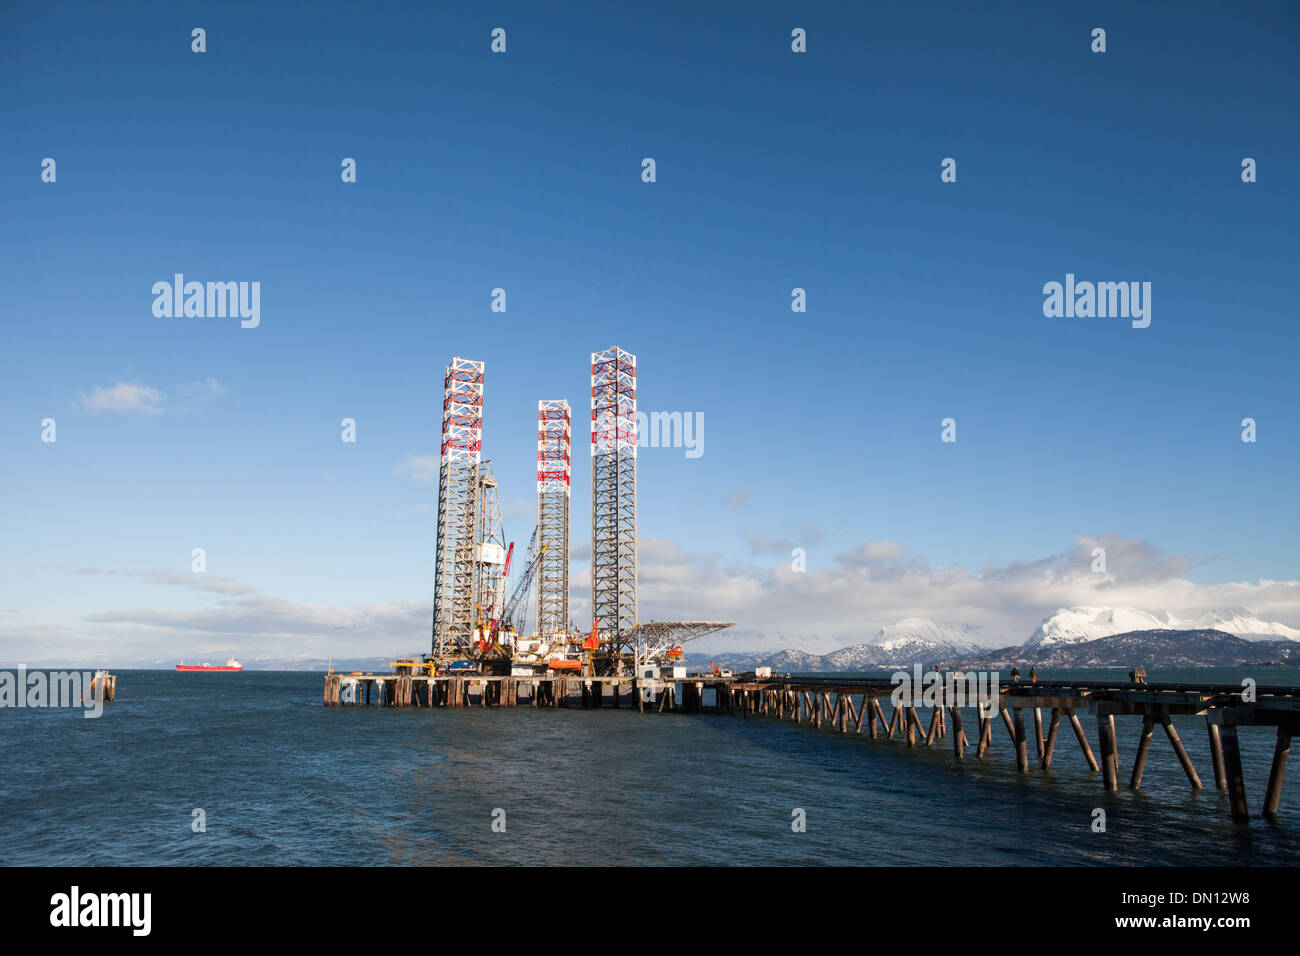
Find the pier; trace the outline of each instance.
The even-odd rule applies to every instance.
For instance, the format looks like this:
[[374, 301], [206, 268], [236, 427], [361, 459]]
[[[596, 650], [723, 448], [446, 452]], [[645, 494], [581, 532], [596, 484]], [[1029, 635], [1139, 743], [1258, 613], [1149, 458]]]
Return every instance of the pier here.
[[[324, 706], [445, 707], [628, 707], [643, 713], [693, 713], [768, 718], [903, 743], [908, 747], [950, 745], [955, 760], [987, 757], [1002, 726], [1019, 772], [1051, 768], [1063, 724], [1067, 724], [1089, 769], [1099, 774], [1104, 790], [1117, 791], [1120, 785], [1120, 747], [1114, 719], [1118, 715], [1141, 716], [1142, 722], [1127, 786], [1139, 790], [1157, 724], [1178, 759], [1192, 790], [1205, 786], [1174, 725], [1174, 718], [1202, 718], [1209, 745], [1215, 788], [1227, 792], [1232, 820], [1245, 824], [1250, 817], [1238, 738], [1238, 727], [1274, 727], [1276, 739], [1261, 812], [1266, 819], [1277, 816], [1292, 737], [1300, 730], [1300, 687], [1256, 686], [1251, 694], [1236, 685], [1136, 683], [1104, 680], [1012, 682], [996, 686], [996, 707], [982, 708], [942, 684], [935, 687], [934, 703], [913, 702], [895, 707], [890, 699], [897, 685], [888, 678], [722, 677], [714, 675], [656, 678], [545, 675], [514, 677], [485, 675], [333, 674], [325, 676]], [[1080, 713], [1097, 722], [1098, 753], [1093, 751]]]

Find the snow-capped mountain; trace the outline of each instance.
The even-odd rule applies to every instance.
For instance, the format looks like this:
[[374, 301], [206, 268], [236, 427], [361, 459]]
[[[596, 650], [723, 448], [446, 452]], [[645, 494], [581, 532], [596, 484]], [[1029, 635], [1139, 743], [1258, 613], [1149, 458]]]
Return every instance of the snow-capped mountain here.
[[1251, 641], [1286, 640], [1300, 641], [1300, 631], [1278, 623], [1263, 621], [1242, 607], [1192, 609], [1179, 612], [1149, 612], [1129, 607], [1076, 607], [1061, 609], [1041, 622], [1024, 646], [1030, 648], [1061, 646], [1086, 642], [1121, 633], [1155, 630], [1219, 630]]
[[1178, 629], [1201, 630], [1214, 629], [1238, 636], [1249, 641], [1285, 640], [1300, 641], [1300, 630], [1279, 623], [1265, 621], [1257, 617], [1244, 607], [1227, 607], [1223, 608], [1202, 608], [1185, 610], [1177, 614], [1171, 613], [1167, 614], [1171, 627]]
[[981, 629], [976, 625], [951, 623], [940, 623], [928, 618], [905, 618], [893, 624], [884, 626], [867, 642], [892, 656], [905, 657], [914, 654], [924, 655], [939, 651], [950, 651], [966, 654], [979, 652], [981, 648], [978, 639]]

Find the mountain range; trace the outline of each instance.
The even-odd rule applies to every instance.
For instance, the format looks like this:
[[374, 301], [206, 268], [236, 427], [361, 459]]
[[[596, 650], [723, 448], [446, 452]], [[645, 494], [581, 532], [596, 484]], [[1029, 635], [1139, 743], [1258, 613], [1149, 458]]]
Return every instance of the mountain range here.
[[778, 672], [847, 672], [937, 664], [948, 666], [1037, 666], [1059, 668], [1118, 666], [1226, 666], [1264, 662], [1300, 662], [1300, 630], [1261, 619], [1242, 607], [1151, 612], [1129, 607], [1064, 607], [1043, 620], [1023, 644], [990, 649], [977, 625], [941, 623], [925, 618], [907, 618], [881, 628], [869, 641], [822, 654], [794, 650], [687, 655], [687, 667], [701, 668], [712, 662], [737, 671], [768, 665]]
[[1152, 613], [1129, 607], [1074, 607], [1061, 609], [1042, 621], [1026, 642], [1025, 647], [1045, 647], [1085, 642], [1115, 634], [1144, 630], [1215, 630], [1235, 635], [1249, 641], [1300, 640], [1300, 630], [1277, 623], [1263, 621], [1242, 607], [1192, 609], [1177, 613], [1166, 611]]
[[887, 669], [907, 669], [918, 663], [924, 667], [1006, 669], [1012, 667], [1066, 669], [1145, 666], [1149, 668], [1255, 665], [1300, 664], [1300, 641], [1250, 641], [1222, 631], [1154, 629], [1110, 635], [1095, 640], [1037, 647], [1019, 645], [964, 655], [938, 645], [924, 651], [918, 643], [899, 650], [887, 650], [873, 644], [854, 645], [821, 656], [795, 651], [761, 654], [686, 655], [686, 666], [693, 670], [704, 670], [710, 662], [737, 672], [768, 666], [778, 673], [866, 672]]

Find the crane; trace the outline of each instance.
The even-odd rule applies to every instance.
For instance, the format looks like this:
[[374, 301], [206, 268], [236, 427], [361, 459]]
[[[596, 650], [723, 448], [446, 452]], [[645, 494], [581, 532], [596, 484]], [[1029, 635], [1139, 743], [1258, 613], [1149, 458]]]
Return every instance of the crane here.
[[499, 619], [495, 612], [501, 604], [506, 580], [510, 569], [514, 546], [512, 541], [508, 547], [499, 581], [491, 594], [491, 601], [487, 610], [488, 626], [485, 626], [482, 604], [477, 606], [478, 627], [476, 633], [481, 636], [476, 645], [480, 653], [486, 653], [496, 648]]
[[[537, 537], [537, 529], [535, 528], [529, 543], [529, 559], [525, 569], [498, 615], [490, 612], [489, 625], [480, 647], [482, 652], [495, 652], [510, 656], [498, 643], [498, 636], [503, 629], [516, 634], [523, 628], [526, 615], [526, 603], [524, 599], [527, 595], [541, 557], [547, 549], [548, 545], [543, 545], [541, 551], [533, 555]], [[513, 549], [513, 542], [505, 562], [507, 569]], [[514, 622], [516, 612], [520, 612], [518, 626]], [[499, 597], [494, 600], [494, 610]]]
[[[539, 553], [530, 557], [523, 574], [510, 595], [502, 614], [502, 620], [517, 633], [523, 629], [526, 621], [527, 609], [526, 597], [529, 591], [538, 566], [549, 545], [544, 543]], [[537, 532], [534, 531], [533, 539], [528, 550], [531, 556]], [[519, 619], [517, 625], [514, 620], [517, 612]]]

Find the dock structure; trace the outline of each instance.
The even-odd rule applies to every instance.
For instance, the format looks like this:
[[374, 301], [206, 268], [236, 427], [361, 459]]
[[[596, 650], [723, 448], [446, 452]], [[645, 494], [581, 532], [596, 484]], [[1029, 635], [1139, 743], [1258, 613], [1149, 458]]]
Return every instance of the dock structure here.
[[583, 707], [620, 706], [643, 708], [644, 700], [635, 694], [637, 681], [630, 677], [584, 677], [568, 675], [513, 677], [487, 675], [433, 676], [418, 674], [390, 674], [326, 675], [323, 704], [327, 707], [367, 706], [396, 707], [569, 707], [576, 703]]
[[[1232, 820], [1244, 824], [1250, 818], [1237, 727], [1276, 727], [1276, 739], [1262, 807], [1263, 817], [1274, 818], [1278, 813], [1291, 740], [1300, 729], [1300, 687], [1256, 686], [1251, 693], [1233, 685], [1068, 681], [997, 683], [983, 704], [950, 683], [937, 685], [932, 695], [895, 704], [896, 682], [887, 678], [729, 677], [706, 675], [667, 678], [555, 675], [516, 677], [482, 675], [330, 674], [325, 678], [324, 703], [327, 707], [373, 705], [389, 707], [629, 707], [643, 713], [705, 713], [774, 718], [809, 727], [903, 742], [910, 748], [950, 742], [955, 760], [965, 760], [970, 749], [981, 760], [994, 750], [995, 724], [1002, 724], [1020, 772], [1053, 767], [1062, 721], [1069, 724], [1088, 770], [1100, 774], [1104, 790], [1119, 790], [1121, 752], [1114, 718], [1119, 715], [1143, 718], [1127, 788], [1139, 790], [1157, 724], [1162, 730], [1194, 791], [1204, 786], [1174, 724], [1174, 718], [1202, 717], [1208, 739], [1215, 787], [1227, 794]], [[1098, 754], [1092, 748], [1080, 713], [1097, 720]], [[1031, 758], [1025, 711], [1033, 721]]]

